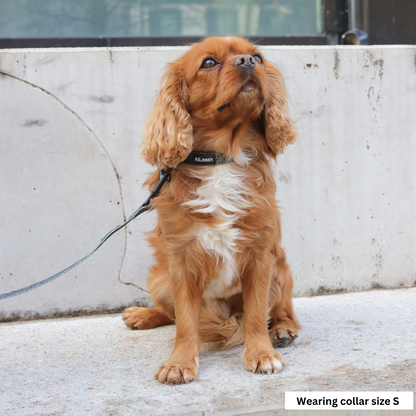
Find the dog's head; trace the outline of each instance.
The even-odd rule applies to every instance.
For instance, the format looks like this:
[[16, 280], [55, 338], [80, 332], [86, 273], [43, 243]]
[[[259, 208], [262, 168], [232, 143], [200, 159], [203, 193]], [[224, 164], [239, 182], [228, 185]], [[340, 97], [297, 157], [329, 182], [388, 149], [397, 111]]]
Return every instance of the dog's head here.
[[288, 115], [286, 90], [282, 75], [277, 68], [262, 55], [254, 45], [241, 38], [235, 37], [211, 37], [195, 45], [179, 59], [168, 65], [161, 82], [154, 106], [148, 118], [144, 131], [142, 157], [149, 163], [163, 168], [174, 167], [184, 160], [192, 150], [221, 152], [238, 160], [239, 154], [248, 147], [253, 151], [253, 146], [273, 157], [283, 152], [286, 145], [294, 142], [296, 138], [296, 129], [292, 120]]

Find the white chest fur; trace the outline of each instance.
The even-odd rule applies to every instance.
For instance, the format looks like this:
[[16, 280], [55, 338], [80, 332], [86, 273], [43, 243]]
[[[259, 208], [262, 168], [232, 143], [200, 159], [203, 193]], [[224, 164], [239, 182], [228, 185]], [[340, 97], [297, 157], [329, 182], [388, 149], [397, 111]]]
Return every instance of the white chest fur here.
[[198, 230], [197, 239], [203, 248], [218, 259], [222, 258], [222, 266], [217, 268], [215, 278], [204, 288], [204, 296], [209, 297], [220, 296], [233, 280], [236, 274], [234, 256], [237, 250], [237, 241], [241, 232], [234, 224], [238, 217], [249, 205], [245, 197], [249, 191], [244, 185], [241, 172], [230, 164], [213, 167], [211, 176], [204, 180], [201, 185], [196, 191], [196, 198], [183, 204], [192, 208], [194, 212], [210, 214], [214, 215], [220, 220], [218, 226], [214, 227], [201, 226]]

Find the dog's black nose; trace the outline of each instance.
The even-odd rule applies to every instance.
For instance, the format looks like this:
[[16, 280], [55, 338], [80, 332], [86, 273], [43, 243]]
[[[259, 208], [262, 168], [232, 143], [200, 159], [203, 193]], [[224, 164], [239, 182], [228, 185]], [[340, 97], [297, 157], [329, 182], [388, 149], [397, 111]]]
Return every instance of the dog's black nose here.
[[253, 56], [249, 55], [238, 55], [233, 64], [235, 66], [239, 66], [241, 67], [249, 70], [255, 68], [255, 60]]

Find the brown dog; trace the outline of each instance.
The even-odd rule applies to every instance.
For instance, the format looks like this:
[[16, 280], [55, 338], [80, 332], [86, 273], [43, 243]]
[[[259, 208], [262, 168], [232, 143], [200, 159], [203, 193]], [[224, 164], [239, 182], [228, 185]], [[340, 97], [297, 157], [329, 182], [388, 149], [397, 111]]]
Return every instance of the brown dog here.
[[[159, 381], [168, 384], [187, 383], [197, 377], [199, 347], [201, 342], [222, 342], [227, 348], [244, 342], [243, 356], [247, 369], [257, 373], [278, 373], [284, 365], [284, 359], [272, 347], [288, 345], [297, 337], [299, 326], [292, 305], [293, 280], [281, 242], [280, 218], [275, 199], [276, 186], [270, 161], [296, 140], [296, 129], [287, 112], [286, 91], [281, 73], [250, 43], [240, 38], [211, 37], [194, 46], [180, 58], [169, 65], [162, 80], [155, 104], [145, 126], [142, 156], [146, 162], [164, 169], [171, 168], [171, 181], [166, 183], [152, 205], [157, 211], [158, 223], [149, 240], [156, 253], [147, 283], [156, 308], [131, 307], [125, 310], [123, 320], [132, 329], [148, 329], [176, 322], [176, 337], [174, 350], [167, 362], [159, 367], [155, 375]], [[182, 163], [192, 150], [221, 153], [229, 164], [201, 166]], [[156, 170], [145, 183], [153, 189], [158, 179]]]

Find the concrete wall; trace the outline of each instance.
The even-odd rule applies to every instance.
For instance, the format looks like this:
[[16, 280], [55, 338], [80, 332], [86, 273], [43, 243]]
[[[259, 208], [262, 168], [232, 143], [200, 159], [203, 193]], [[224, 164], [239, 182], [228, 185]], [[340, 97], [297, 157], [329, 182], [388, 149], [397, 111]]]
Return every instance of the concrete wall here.
[[[262, 47], [265, 56], [278, 64], [286, 79], [294, 117], [299, 117], [300, 139], [281, 156], [275, 169], [278, 180], [278, 198], [282, 210], [283, 240], [295, 278], [295, 295], [328, 290], [361, 290], [373, 287], [412, 286], [416, 281], [416, 190], [416, 47]], [[104, 235], [138, 207], [148, 194], [141, 186], [146, 174], [153, 169], [138, 159], [143, 122], [156, 89], [162, 68], [186, 50], [180, 48], [147, 48], [3, 50], [0, 55], [0, 293], [20, 288], [45, 278], [70, 265], [93, 249]], [[91, 258], [74, 270], [40, 289], [0, 302], [0, 318], [5, 319], [13, 314], [58, 312], [117, 307], [148, 296], [129, 282], [144, 288], [151, 254], [143, 235], [155, 225], [155, 215], [148, 212], [114, 236]]]

